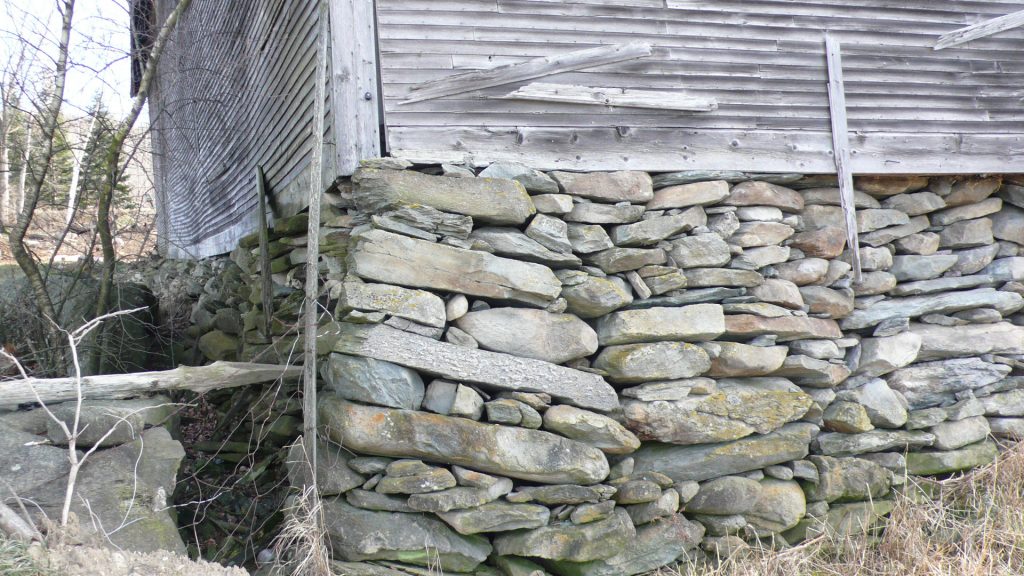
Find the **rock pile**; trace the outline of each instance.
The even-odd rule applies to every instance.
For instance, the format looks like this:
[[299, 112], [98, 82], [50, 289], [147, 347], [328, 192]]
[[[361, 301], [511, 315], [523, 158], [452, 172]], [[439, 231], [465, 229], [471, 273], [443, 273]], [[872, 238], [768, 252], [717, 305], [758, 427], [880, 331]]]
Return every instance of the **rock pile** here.
[[[910, 475], [946, 474], [990, 462], [997, 452], [992, 438], [1024, 435], [1024, 378], [1017, 376], [1024, 353], [1024, 235], [1024, 182], [987, 178], [866, 177], [857, 179], [857, 216], [863, 277], [854, 281], [837, 190], [820, 177], [717, 178], [701, 173], [544, 173], [504, 162], [479, 173], [451, 166], [429, 175], [391, 159], [367, 162], [339, 191], [326, 195], [320, 237], [323, 304], [335, 314], [317, 333], [322, 358], [320, 489], [336, 558], [355, 574], [410, 567], [432, 565], [447, 571], [526, 575], [538, 570], [568, 576], [632, 575], [687, 557], [728, 556], [756, 541], [781, 546], [827, 530], [844, 533], [869, 529], [891, 509], [890, 493]], [[302, 215], [276, 223], [271, 236], [275, 334], [264, 334], [255, 236], [231, 255], [241, 271], [242, 308], [214, 315], [220, 322], [198, 341], [206, 356], [288, 360], [299, 339], [278, 336], [297, 320], [308, 224]], [[293, 483], [307, 478], [293, 466]]]

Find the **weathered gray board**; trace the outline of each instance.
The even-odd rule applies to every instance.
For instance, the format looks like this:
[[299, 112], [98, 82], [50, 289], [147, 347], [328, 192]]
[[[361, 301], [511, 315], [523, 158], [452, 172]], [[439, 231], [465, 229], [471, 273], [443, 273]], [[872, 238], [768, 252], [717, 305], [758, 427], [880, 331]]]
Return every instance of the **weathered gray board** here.
[[[692, 169], [834, 173], [823, 34], [826, 29], [842, 43], [852, 169], [856, 173], [932, 173], [1020, 171], [1024, 153], [1024, 31], [1017, 29], [937, 52], [932, 49], [940, 35], [1024, 8], [1024, 2], [848, 0], [839, 3], [820, 0], [568, 0], [377, 0], [388, 147], [392, 153], [414, 159], [486, 162], [499, 159], [518, 159], [542, 168], [679, 170]], [[453, 75], [601, 45], [648, 41], [655, 49], [649, 57], [539, 78], [535, 82], [684, 92], [716, 99], [720, 107], [712, 112], [659, 111], [499, 99], [522, 84], [511, 84], [403, 105], [413, 86]]]
[[[231, 250], [241, 236], [257, 228], [257, 199], [254, 166], [263, 164], [274, 205], [283, 214], [293, 213], [304, 206], [311, 157], [317, 29], [317, 3], [304, 0], [219, 0], [215, 2], [194, 2], [182, 19], [161, 66], [150, 108], [157, 173], [159, 232], [165, 254], [174, 257], [202, 257]], [[157, 22], [162, 20], [175, 1], [157, 0]], [[323, 168], [332, 179], [335, 171], [333, 152]]]

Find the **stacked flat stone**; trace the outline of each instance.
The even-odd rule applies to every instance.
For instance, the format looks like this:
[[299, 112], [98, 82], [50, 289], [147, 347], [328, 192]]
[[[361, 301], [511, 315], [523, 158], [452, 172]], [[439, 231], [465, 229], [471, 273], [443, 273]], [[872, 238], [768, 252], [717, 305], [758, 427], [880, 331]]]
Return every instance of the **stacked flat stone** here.
[[[754, 543], [784, 545], [827, 531], [846, 533], [871, 529], [891, 508], [891, 491], [910, 474], [946, 474], [992, 461], [997, 448], [988, 435], [1011, 437], [1024, 433], [1024, 394], [1015, 375], [1024, 343], [1019, 321], [1024, 261], [1018, 256], [1024, 188], [992, 178], [859, 178], [856, 200], [864, 278], [853, 281], [838, 193], [824, 178], [689, 172], [666, 174], [541, 172], [511, 163], [496, 163], [480, 172], [450, 165], [418, 171], [400, 160], [366, 161], [350, 182], [327, 197], [321, 231], [322, 302], [335, 314], [317, 333], [322, 358], [320, 485], [335, 558], [348, 574], [383, 574], [432, 565], [451, 572], [522, 575], [538, 571], [564, 575], [633, 575], [676, 561], [725, 557]], [[283, 362], [297, 340], [261, 334], [256, 247], [250, 240], [232, 256], [243, 273], [243, 324], [237, 350], [244, 359], [274, 351]], [[275, 310], [283, 328], [297, 315], [305, 225], [274, 227], [274, 241], [292, 249], [276, 253]], [[308, 480], [299, 469], [291, 470], [294, 485]]]

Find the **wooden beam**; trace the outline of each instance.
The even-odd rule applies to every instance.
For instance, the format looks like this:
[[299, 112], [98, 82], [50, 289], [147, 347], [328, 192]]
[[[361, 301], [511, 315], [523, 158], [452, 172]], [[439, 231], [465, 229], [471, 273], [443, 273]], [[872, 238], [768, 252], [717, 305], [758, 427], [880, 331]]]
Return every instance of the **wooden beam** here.
[[616, 44], [569, 52], [558, 55], [536, 58], [524, 62], [450, 76], [416, 85], [411, 89], [407, 98], [398, 104], [406, 104], [469, 92], [482, 89], [556, 74], [645, 57], [652, 53], [651, 44], [643, 42], [633, 42], [628, 44]]
[[376, 32], [374, 2], [367, 0], [331, 0], [329, 4], [330, 18], [330, 49], [332, 133], [335, 147], [337, 175], [346, 176], [353, 173], [362, 159], [381, 156], [379, 124], [381, 119], [379, 101]]
[[959, 45], [974, 40], [986, 37], [1024, 25], [1024, 10], [988, 20], [950, 32], [941, 36], [935, 45], [933, 50], [938, 50]]
[[502, 98], [603, 106], [698, 112], [709, 112], [717, 109], [717, 101], [713, 98], [689, 95], [684, 93], [640, 90], [618, 88], [590, 87], [536, 82], [522, 87]]
[[829, 82], [828, 89], [833, 145], [833, 155], [839, 184], [841, 205], [845, 219], [847, 244], [851, 257], [855, 280], [860, 281], [862, 277], [854, 197], [853, 175], [850, 164], [850, 149], [841, 56], [841, 45], [837, 39], [826, 33], [825, 42]]
[[270, 254], [269, 249], [269, 225], [267, 215], [267, 202], [265, 174], [261, 165], [256, 165], [256, 184], [258, 196], [259, 237], [261, 287], [261, 300], [264, 319], [262, 330], [264, 338], [271, 339], [273, 335], [272, 326], [273, 304], [273, 289]]
[[[274, 381], [278, 379], [295, 380], [301, 375], [302, 367], [219, 361], [209, 365], [193, 367], [184, 366], [166, 371], [90, 376], [82, 378], [82, 388], [87, 399], [122, 399], [168, 391], [185, 390], [202, 393], [217, 389], [238, 387]], [[22, 404], [33, 404], [37, 402], [36, 392], [45, 404], [76, 400], [75, 378], [37, 379], [28, 379], [0, 381], [0, 408], [14, 408]]]

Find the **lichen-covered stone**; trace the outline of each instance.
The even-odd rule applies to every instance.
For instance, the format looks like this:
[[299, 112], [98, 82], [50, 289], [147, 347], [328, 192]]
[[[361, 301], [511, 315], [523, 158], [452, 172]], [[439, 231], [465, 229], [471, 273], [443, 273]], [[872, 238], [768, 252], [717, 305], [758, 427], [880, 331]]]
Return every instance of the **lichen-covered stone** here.
[[619, 345], [606, 347], [595, 360], [593, 366], [607, 373], [608, 377], [612, 382], [623, 384], [694, 377], [705, 372], [710, 368], [710, 360], [706, 352], [696, 345], [679, 342], [658, 342], [652, 343]]
[[598, 336], [591, 327], [573, 314], [554, 314], [540, 310], [521, 308], [493, 308], [467, 313], [456, 321], [456, 325], [475, 339], [482, 348], [528, 358], [532, 358], [558, 364], [594, 354], [598, 346]]
[[360, 406], [337, 398], [323, 397], [319, 403], [319, 418], [324, 432], [332, 440], [358, 453], [446, 462], [504, 476], [544, 483], [597, 483], [608, 475], [608, 463], [601, 451], [593, 447], [545, 432], [521, 428], [482, 424], [471, 420], [410, 411]]
[[344, 314], [350, 310], [379, 311], [434, 327], [443, 327], [445, 322], [444, 302], [437, 296], [427, 291], [413, 290], [386, 284], [346, 282], [338, 294], [338, 314]]
[[493, 539], [496, 554], [533, 557], [574, 562], [584, 562], [610, 558], [625, 550], [636, 536], [636, 531], [625, 510], [617, 510], [607, 519], [582, 525], [558, 524], [512, 533], [498, 535]]
[[761, 484], [756, 481], [740, 476], [724, 476], [701, 484], [698, 492], [685, 506], [685, 512], [696, 514], [724, 515], [743, 514], [752, 509], [760, 499], [762, 489]]
[[424, 397], [424, 384], [418, 373], [405, 367], [383, 361], [344, 354], [331, 353], [322, 370], [327, 389], [343, 398], [381, 406], [414, 410], [418, 409]]
[[961, 448], [957, 450], [933, 452], [913, 452], [906, 454], [907, 473], [917, 475], [933, 475], [949, 473], [985, 465], [995, 460], [998, 452], [995, 443], [990, 441], [984, 441]]
[[804, 487], [808, 500], [832, 502], [869, 500], [882, 498], [888, 494], [891, 486], [891, 473], [874, 462], [858, 458], [836, 458], [825, 456], [811, 456], [810, 459], [818, 469], [818, 483], [807, 483]]
[[558, 562], [553, 564], [552, 571], [561, 576], [630, 576], [648, 572], [671, 563], [695, 548], [703, 535], [705, 529], [699, 524], [688, 520], [682, 515], [673, 515], [656, 522], [636, 527], [636, 539], [622, 551], [609, 558], [578, 563]]
[[697, 304], [683, 307], [661, 307], [613, 312], [599, 319], [596, 325], [600, 344], [604, 346], [647, 342], [670, 341], [687, 341], [712, 340], [722, 334], [725, 330], [723, 310], [719, 304]]
[[564, 405], [550, 407], [544, 414], [543, 419], [544, 429], [598, 448], [608, 454], [629, 454], [641, 445], [635, 435], [616, 421], [606, 416]]
[[547, 507], [533, 504], [518, 504], [496, 501], [469, 508], [439, 512], [438, 516], [458, 532], [465, 535], [539, 528], [548, 524], [550, 516], [550, 511]]

